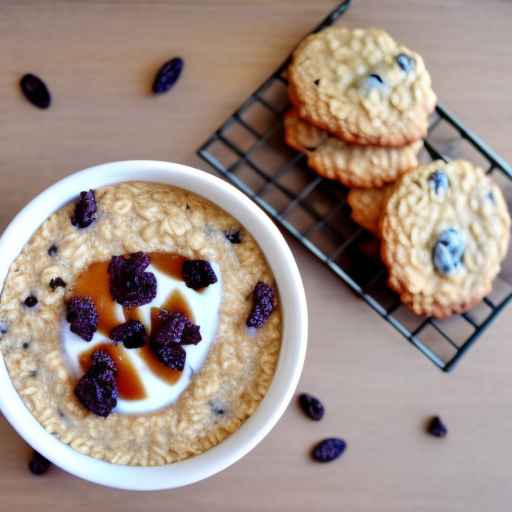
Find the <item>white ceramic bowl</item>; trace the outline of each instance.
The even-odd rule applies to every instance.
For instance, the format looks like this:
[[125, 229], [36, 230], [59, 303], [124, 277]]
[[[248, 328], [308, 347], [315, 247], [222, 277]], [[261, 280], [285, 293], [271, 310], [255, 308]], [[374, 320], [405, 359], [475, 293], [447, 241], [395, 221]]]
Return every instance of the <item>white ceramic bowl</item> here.
[[0, 238], [0, 290], [10, 265], [42, 222], [62, 206], [76, 198], [80, 191], [127, 181], [139, 180], [169, 184], [189, 190], [220, 206], [244, 225], [258, 242], [272, 269], [278, 286], [283, 316], [283, 340], [276, 373], [267, 394], [253, 415], [233, 434], [217, 446], [198, 456], [174, 464], [156, 467], [134, 467], [112, 464], [80, 454], [48, 433], [30, 413], [17, 393], [9, 377], [3, 358], [0, 358], [0, 408], [7, 420], [28, 443], [54, 463], [70, 473], [93, 482], [117, 488], [133, 490], [152, 490], [176, 488], [204, 479], [228, 467], [254, 448], [275, 425], [284, 412], [294, 393], [302, 370], [307, 341], [307, 309], [302, 280], [292, 254], [280, 232], [263, 211], [238, 190], [216, 177], [190, 167], [172, 163], [152, 161], [126, 161], [99, 165], [71, 175], [51, 186], [30, 202], [13, 220]]

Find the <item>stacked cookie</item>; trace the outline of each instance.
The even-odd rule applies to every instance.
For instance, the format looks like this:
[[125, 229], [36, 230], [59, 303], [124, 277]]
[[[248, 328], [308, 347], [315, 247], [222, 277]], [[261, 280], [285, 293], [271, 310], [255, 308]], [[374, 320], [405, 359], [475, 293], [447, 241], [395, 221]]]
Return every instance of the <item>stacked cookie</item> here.
[[428, 118], [437, 100], [431, 88], [431, 81], [421, 56], [398, 44], [385, 32], [377, 29], [355, 30], [333, 27], [307, 37], [295, 51], [288, 73], [290, 99], [295, 107], [285, 116], [285, 137], [288, 144], [307, 155], [309, 166], [320, 175], [338, 181], [351, 189], [348, 198], [354, 220], [381, 239], [381, 256], [389, 271], [389, 284], [415, 313], [433, 315], [440, 318], [467, 310], [489, 293], [508, 249], [510, 220], [506, 204], [500, 190], [482, 170], [465, 161], [446, 163], [441, 160], [418, 168], [418, 156], [428, 125]]
[[349, 187], [380, 187], [393, 181], [417, 165], [417, 155], [421, 147], [421, 138], [426, 134], [429, 115], [435, 106], [436, 98], [431, 88], [431, 80], [420, 55], [397, 43], [385, 32], [378, 29], [354, 30], [338, 27], [332, 27], [307, 37], [295, 51], [288, 72], [290, 98], [295, 107], [285, 118], [286, 140], [290, 145], [307, 154], [309, 165], [319, 174], [339, 181]]

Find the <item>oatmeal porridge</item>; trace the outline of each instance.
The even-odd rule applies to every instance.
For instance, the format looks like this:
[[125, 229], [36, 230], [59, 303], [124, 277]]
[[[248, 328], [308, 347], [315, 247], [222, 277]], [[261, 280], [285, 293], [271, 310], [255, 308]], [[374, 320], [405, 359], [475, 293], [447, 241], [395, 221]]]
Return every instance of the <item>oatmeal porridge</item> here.
[[267, 391], [275, 371], [281, 343], [281, 314], [273, 275], [255, 240], [235, 219], [216, 206], [190, 192], [165, 185], [141, 182], [129, 182], [82, 193], [75, 203], [63, 207], [43, 223], [10, 267], [0, 299], [0, 347], [12, 381], [27, 407], [48, 432], [81, 453], [117, 464], [152, 466], [175, 462], [204, 452], [232, 434], [253, 413]]

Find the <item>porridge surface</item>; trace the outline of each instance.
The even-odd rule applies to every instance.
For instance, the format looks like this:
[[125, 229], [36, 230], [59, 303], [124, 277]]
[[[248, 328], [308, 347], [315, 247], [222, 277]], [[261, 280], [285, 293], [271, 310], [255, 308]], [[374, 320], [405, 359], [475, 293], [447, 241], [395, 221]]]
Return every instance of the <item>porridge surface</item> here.
[[[229, 436], [252, 414], [266, 393], [274, 373], [281, 344], [281, 313], [278, 306], [263, 327], [255, 330], [248, 330], [245, 323], [252, 306], [251, 295], [258, 280], [275, 286], [271, 271], [254, 239], [242, 227], [240, 243], [230, 243], [224, 232], [241, 228], [236, 220], [218, 207], [191, 193], [165, 185], [131, 182], [96, 190], [98, 210], [97, 221], [87, 228], [78, 230], [70, 221], [74, 204], [66, 205], [43, 223], [11, 266], [0, 299], [0, 346], [14, 385], [29, 409], [46, 430], [79, 452], [114, 463], [136, 465], [158, 465], [178, 461], [203, 452]], [[113, 256], [137, 251], [175, 253], [188, 258], [208, 260], [215, 263], [221, 275], [222, 295], [216, 334], [203, 364], [174, 404], [147, 414], [120, 414], [115, 412], [106, 418], [89, 413], [77, 400], [73, 392], [76, 381], [61, 347], [60, 325], [64, 316], [65, 300], [73, 295], [73, 285], [77, 277], [93, 262], [108, 261]], [[50, 287], [49, 282], [60, 277], [68, 286]], [[30, 295], [37, 299], [36, 306], [28, 307], [23, 303]], [[84, 341], [84, 351], [92, 346]]]

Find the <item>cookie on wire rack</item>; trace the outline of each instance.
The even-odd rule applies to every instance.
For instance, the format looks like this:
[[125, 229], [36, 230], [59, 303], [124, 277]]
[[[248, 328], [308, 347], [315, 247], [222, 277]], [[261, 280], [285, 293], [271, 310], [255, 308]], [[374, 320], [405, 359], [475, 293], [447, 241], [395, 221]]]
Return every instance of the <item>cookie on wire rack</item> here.
[[402, 301], [418, 315], [431, 315], [441, 318], [468, 310], [491, 291], [493, 281], [507, 252], [510, 233], [510, 216], [501, 190], [483, 170], [466, 161], [458, 160], [449, 163], [438, 161], [420, 167], [402, 177], [394, 188], [385, 205], [381, 222], [381, 252], [382, 258], [389, 271], [389, 284], [400, 296]]
[[354, 144], [399, 147], [421, 139], [426, 135], [429, 115], [435, 107], [436, 97], [431, 87], [431, 78], [420, 55], [394, 41], [390, 35], [379, 29], [351, 29], [340, 27], [330, 27], [305, 38], [295, 51], [288, 72], [290, 99], [296, 106], [302, 118], [344, 140]]
[[376, 146], [361, 146], [348, 144], [334, 137], [301, 119], [296, 110], [290, 110], [285, 116], [284, 124], [285, 130], [285, 139], [288, 145], [307, 155], [308, 165], [321, 176], [338, 181], [348, 187], [370, 188], [379, 187], [394, 181], [401, 175], [416, 167], [418, 163], [418, 154], [422, 146], [422, 141], [417, 141], [400, 148], [388, 148]]
[[385, 204], [393, 189], [393, 185], [391, 184], [381, 188], [370, 188], [366, 189], [358, 188], [351, 189], [347, 197], [347, 201], [352, 210], [351, 216], [354, 221], [361, 226], [376, 236], [380, 238], [380, 221]]

